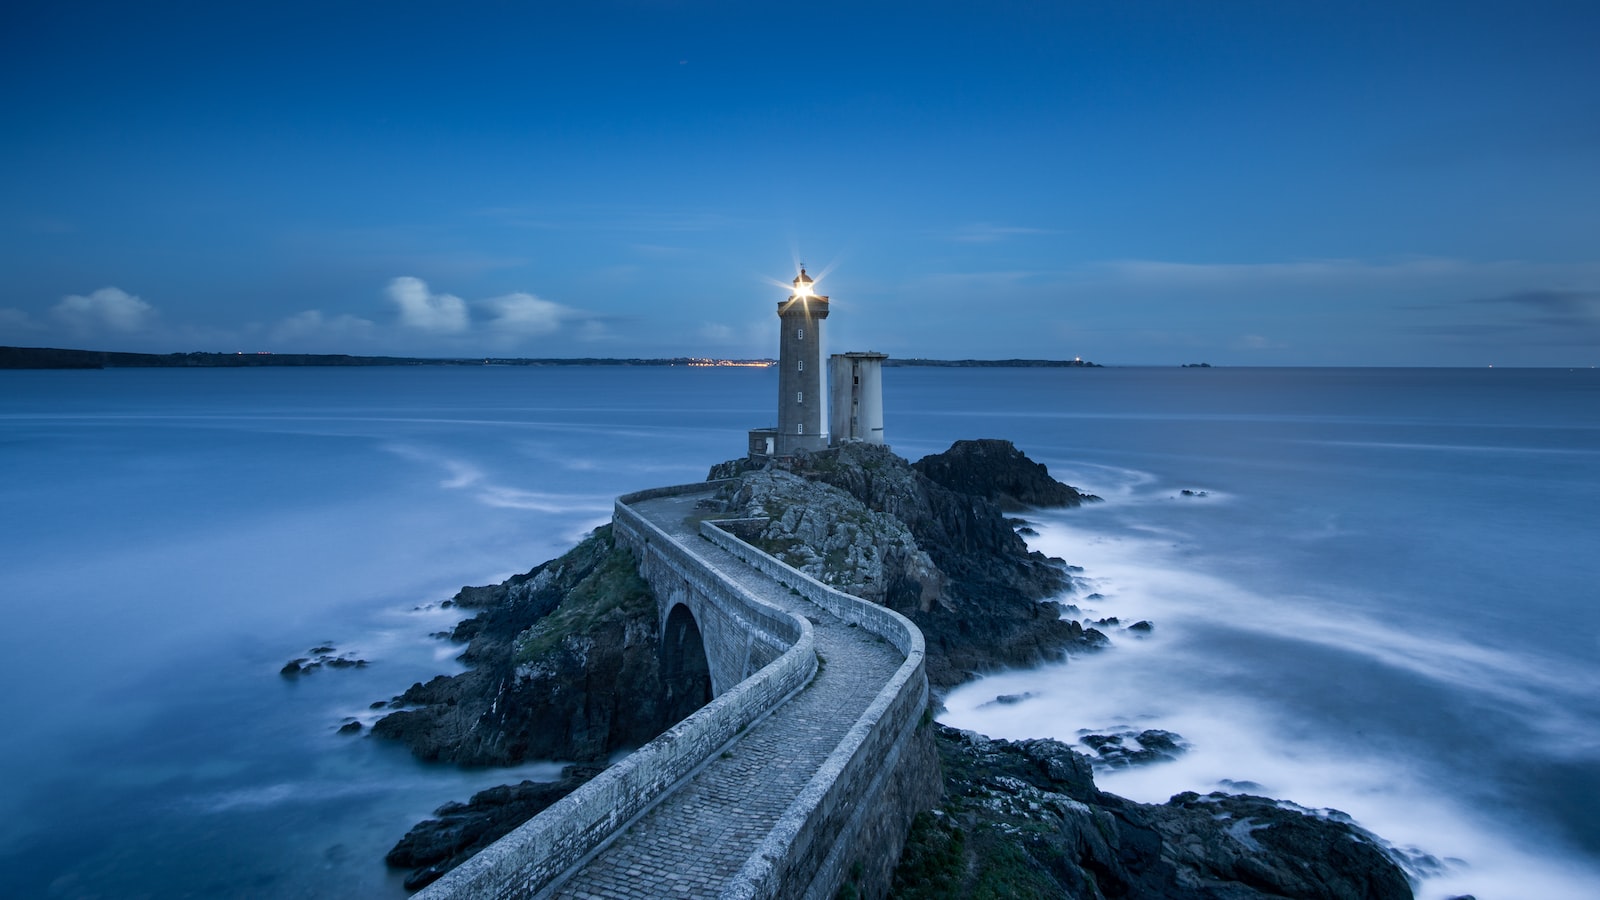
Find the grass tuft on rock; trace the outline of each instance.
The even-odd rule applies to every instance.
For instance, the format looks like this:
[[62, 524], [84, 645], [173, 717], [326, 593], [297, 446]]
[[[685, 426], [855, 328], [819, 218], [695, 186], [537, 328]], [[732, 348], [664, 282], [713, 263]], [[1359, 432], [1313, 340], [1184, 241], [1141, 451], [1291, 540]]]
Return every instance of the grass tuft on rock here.
[[[568, 636], [587, 633], [609, 620], [622, 620], [648, 610], [655, 602], [650, 587], [639, 574], [633, 554], [625, 547], [614, 545], [595, 568], [575, 585], [557, 608], [517, 638], [513, 659], [518, 665], [542, 658], [558, 647]], [[587, 549], [588, 540], [568, 555]]]

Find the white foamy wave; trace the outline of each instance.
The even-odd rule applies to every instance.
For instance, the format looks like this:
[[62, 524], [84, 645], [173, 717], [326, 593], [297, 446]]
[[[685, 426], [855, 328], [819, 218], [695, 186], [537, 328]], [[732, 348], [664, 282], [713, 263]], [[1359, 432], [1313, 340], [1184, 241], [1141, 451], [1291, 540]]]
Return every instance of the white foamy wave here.
[[1124, 467], [1096, 464], [1075, 460], [1051, 460], [1047, 463], [1052, 477], [1077, 489], [1110, 500], [1126, 501], [1135, 498], [1156, 482], [1156, 476], [1146, 471]]
[[1138, 524], [1130, 530], [1152, 534], [1156, 539], [1108, 535], [1049, 520], [1038, 521], [1030, 547], [1084, 566], [1086, 585], [1105, 598], [1101, 603], [1077, 600], [1081, 608], [1128, 619], [1155, 619], [1159, 625], [1197, 622], [1312, 644], [1367, 657], [1382, 664], [1456, 688], [1470, 690], [1507, 712], [1517, 713], [1528, 728], [1547, 732], [1551, 738], [1588, 753], [1599, 736], [1587, 714], [1572, 715], [1600, 692], [1600, 679], [1590, 670], [1550, 665], [1548, 660], [1444, 634], [1427, 634], [1401, 629], [1348, 608], [1329, 597], [1268, 597], [1199, 570], [1184, 553], [1186, 535], [1178, 529]]
[[1583, 712], [1597, 688], [1592, 679], [1499, 648], [1445, 635], [1413, 633], [1346, 611], [1327, 598], [1269, 598], [1197, 569], [1181, 530], [1151, 527], [1119, 535], [1067, 526], [1051, 515], [1037, 522], [1032, 547], [1083, 565], [1079, 595], [1067, 598], [1089, 614], [1153, 619], [1158, 627], [1146, 638], [1117, 637], [1114, 648], [1058, 665], [988, 676], [950, 693], [941, 721], [1006, 739], [1051, 736], [1073, 743], [1084, 733], [1159, 728], [1180, 734], [1193, 746], [1173, 762], [1108, 770], [1096, 776], [1101, 788], [1145, 802], [1162, 802], [1179, 791], [1241, 790], [1344, 811], [1411, 859], [1423, 900], [1473, 893], [1480, 898], [1586, 898], [1600, 895], [1600, 871], [1577, 855], [1567, 855], [1541, 823], [1515, 821], [1515, 813], [1455, 799], [1462, 778], [1427, 761], [1378, 750], [1372, 735], [1331, 735], [1305, 714], [1255, 699], [1251, 688], [1272, 675], [1259, 661], [1221, 654], [1192, 634], [1232, 629], [1329, 647], [1472, 694], [1502, 712], [1512, 712], [1547, 740], [1549, 756], [1594, 757], [1597, 751], [1594, 721]]

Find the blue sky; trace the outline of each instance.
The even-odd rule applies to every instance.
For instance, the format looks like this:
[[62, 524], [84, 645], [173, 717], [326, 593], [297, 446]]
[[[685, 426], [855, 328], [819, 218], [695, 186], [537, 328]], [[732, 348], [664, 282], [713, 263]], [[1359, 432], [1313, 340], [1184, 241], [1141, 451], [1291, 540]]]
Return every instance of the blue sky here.
[[802, 258], [834, 300], [829, 346], [925, 357], [1081, 357], [1108, 364], [1596, 365], [1600, 359], [1600, 5], [1589, 3], [607, 3], [93, 4], [6, 3], [0, 27], [0, 344], [175, 352], [191, 350], [553, 356], [765, 356], [776, 352], [776, 300]]

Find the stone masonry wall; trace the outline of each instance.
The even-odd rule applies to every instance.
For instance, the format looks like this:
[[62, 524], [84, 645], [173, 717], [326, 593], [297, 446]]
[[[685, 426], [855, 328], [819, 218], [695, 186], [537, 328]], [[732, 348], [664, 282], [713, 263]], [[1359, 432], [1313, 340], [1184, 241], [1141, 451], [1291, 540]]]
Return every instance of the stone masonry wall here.
[[723, 896], [731, 898], [832, 898], [847, 880], [861, 897], [882, 897], [886, 892], [913, 815], [936, 804], [942, 781], [929, 718], [924, 639], [919, 629], [899, 613], [835, 590], [746, 543], [712, 522], [701, 523], [701, 534], [844, 620], [882, 637], [906, 655], [905, 662], [815, 776]]

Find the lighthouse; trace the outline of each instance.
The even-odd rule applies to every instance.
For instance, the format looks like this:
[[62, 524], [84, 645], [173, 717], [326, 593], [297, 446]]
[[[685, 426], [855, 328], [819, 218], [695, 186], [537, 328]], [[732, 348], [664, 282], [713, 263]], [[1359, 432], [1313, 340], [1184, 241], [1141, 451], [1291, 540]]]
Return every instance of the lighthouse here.
[[822, 342], [822, 323], [829, 315], [829, 297], [814, 293], [814, 282], [802, 265], [799, 275], [794, 279], [792, 295], [778, 303], [777, 312], [780, 319], [778, 420], [775, 451], [780, 456], [791, 455], [799, 450], [819, 450], [828, 446], [823, 424], [824, 398]]

